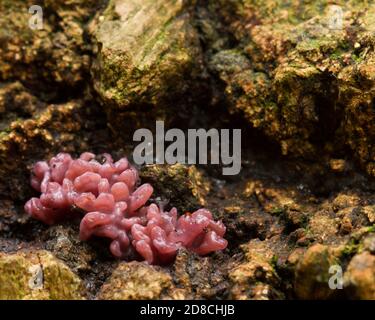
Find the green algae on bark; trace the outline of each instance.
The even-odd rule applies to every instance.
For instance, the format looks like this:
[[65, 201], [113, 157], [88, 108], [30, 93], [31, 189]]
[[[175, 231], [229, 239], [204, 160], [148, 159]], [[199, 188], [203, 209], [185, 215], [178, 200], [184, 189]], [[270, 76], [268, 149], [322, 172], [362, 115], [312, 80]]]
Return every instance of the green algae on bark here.
[[148, 165], [141, 168], [140, 175], [141, 181], [149, 183], [154, 187], [156, 194], [169, 201], [168, 205], [177, 208], [180, 213], [191, 212], [207, 204], [205, 199], [210, 189], [210, 184], [200, 170], [193, 166], [183, 165], [178, 163], [174, 165]]
[[200, 62], [201, 58], [198, 36], [195, 29], [190, 25], [188, 8], [184, 1], [178, 0], [157, 0], [133, 1], [112, 0], [103, 14], [99, 17], [94, 33], [94, 38], [97, 44], [98, 50], [97, 58], [92, 68], [95, 88], [105, 102], [111, 104], [120, 109], [131, 105], [144, 104], [159, 105], [178, 95], [182, 95], [187, 89], [188, 79], [194, 79], [201, 70]]
[[[43, 271], [35, 254], [24, 254], [22, 248], [42, 248], [50, 251], [81, 276], [90, 293], [84, 297], [104, 299], [154, 298], [225, 299], [337, 298], [341, 294], [347, 298], [373, 299], [375, 199], [371, 183], [349, 164], [353, 155], [371, 175], [374, 171], [374, 43], [375, 15], [373, 1], [336, 1], [343, 9], [343, 29], [330, 26], [333, 9], [339, 10], [327, 1], [296, 1], [226, 0], [181, 2], [172, 0], [104, 1], [105, 11], [96, 8], [98, 1], [45, 1], [45, 29], [36, 33], [27, 28], [28, 11], [20, 9], [32, 2], [0, 0], [1, 11], [7, 13], [0, 18], [0, 70], [0, 250], [0, 269], [8, 275], [10, 269], [17, 271], [7, 278], [0, 275], [0, 285], [7, 288], [5, 298], [32, 298], [61, 299], [82, 298], [77, 279], [63, 267], [64, 279], [59, 278], [60, 272], [45, 271], [46, 279], [42, 288], [37, 276]], [[242, 114], [248, 127], [257, 128], [279, 144], [284, 154], [313, 160], [306, 164], [296, 161], [279, 171], [278, 167], [283, 160], [276, 156], [266, 142], [260, 152], [270, 152], [260, 159], [244, 156], [244, 172], [230, 183], [201, 174], [194, 166], [148, 166], [142, 169], [142, 178], [151, 180], [159, 194], [167, 198], [183, 212], [205, 204], [225, 221], [230, 247], [224, 252], [202, 258], [184, 251], [179, 252], [174, 264], [161, 269], [138, 263], [119, 263], [105, 255], [104, 243], [81, 243], [76, 236], [74, 221], [50, 229], [28, 219], [22, 208], [25, 199], [31, 195], [28, 166], [59, 151], [78, 153], [87, 150], [112, 151], [118, 156], [129, 154], [127, 133], [141, 127], [154, 127], [156, 117], [170, 122], [173, 116], [182, 117], [184, 125], [209, 125], [192, 110], [206, 106], [211, 101], [206, 117], [218, 117], [220, 124], [237, 126], [237, 118], [218, 110], [225, 106], [230, 112]], [[332, 293], [327, 284], [330, 264], [340, 264], [344, 273], [344, 289]], [[208, 99], [201, 99], [202, 88], [207, 91]], [[321, 159], [331, 172], [322, 170]], [[55, 284], [64, 289], [57, 293]], [[182, 101], [189, 106], [184, 112]], [[49, 96], [51, 82], [54, 88]], [[71, 288], [72, 297], [65, 288]]]
[[[27, 82], [29, 86], [49, 97], [53, 98], [57, 96], [56, 88], [73, 88], [84, 81], [90, 65], [90, 45], [85, 38], [85, 23], [94, 15], [95, 11], [100, 5], [101, 1], [86, 0], [62, 1], [40, 1], [0, 0], [0, 7], [1, 14], [0, 23], [0, 77], [2, 81], [17, 79]], [[43, 28], [39, 30], [34, 30], [29, 27], [29, 20], [32, 16], [27, 10], [33, 5], [41, 5], [44, 13], [43, 18]]]
[[50, 299], [54, 300], [59, 299], [66, 299], [70, 300], [77, 299], [83, 299], [83, 287], [80, 278], [76, 275], [63, 263], [47, 251], [42, 250], [33, 252], [18, 252], [14, 254], [6, 254], [0, 253], [0, 299], [39, 299], [43, 300]]
[[171, 275], [160, 267], [151, 266], [140, 262], [132, 262], [128, 263], [120, 263], [106, 283], [102, 286], [98, 295], [98, 299], [113, 300], [124, 300], [177, 299], [183, 299], [184, 297], [182, 289], [177, 289], [173, 283]]
[[222, 48], [210, 58], [210, 69], [222, 82], [225, 88], [225, 94], [231, 110], [241, 112], [252, 127], [261, 129], [266, 135], [279, 142], [283, 154], [301, 158], [315, 159], [321, 154], [342, 153], [348, 146], [352, 151], [356, 159], [370, 175], [375, 175], [375, 144], [374, 75], [375, 67], [373, 49], [374, 42], [375, 12], [373, 1], [337, 1], [334, 6], [330, 1], [315, 1], [308, 3], [297, 1], [270, 1], [243, 0], [239, 1], [211, 1], [209, 7], [219, 18], [226, 30], [235, 40], [235, 46], [230, 49]]

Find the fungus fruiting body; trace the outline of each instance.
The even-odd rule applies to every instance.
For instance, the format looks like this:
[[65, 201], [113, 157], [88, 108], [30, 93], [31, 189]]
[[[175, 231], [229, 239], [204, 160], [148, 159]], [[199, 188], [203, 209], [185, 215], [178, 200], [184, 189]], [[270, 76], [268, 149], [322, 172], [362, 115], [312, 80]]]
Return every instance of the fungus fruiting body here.
[[154, 191], [150, 184], [139, 185], [139, 177], [137, 169], [129, 164], [127, 159], [123, 158], [115, 162], [109, 154], [103, 154], [100, 158], [91, 153], [85, 152], [77, 159], [73, 159], [68, 153], [60, 153], [48, 161], [37, 162], [32, 168], [31, 186], [42, 194], [38, 197], [31, 198], [25, 205], [25, 211], [34, 218], [51, 225], [68, 218], [74, 213], [73, 207], [79, 208], [85, 213], [80, 223], [80, 236], [81, 240], [87, 240], [94, 236], [103, 237], [110, 239], [110, 251], [116, 257], [125, 259], [135, 254], [141, 257], [150, 264], [160, 264], [172, 262], [179, 248], [184, 247], [200, 255], [205, 255], [211, 252], [226, 249], [227, 241], [223, 238], [226, 228], [221, 221], [215, 222], [210, 211], [205, 209], [201, 209], [178, 217], [176, 208], [166, 211], [155, 204], [146, 205]]

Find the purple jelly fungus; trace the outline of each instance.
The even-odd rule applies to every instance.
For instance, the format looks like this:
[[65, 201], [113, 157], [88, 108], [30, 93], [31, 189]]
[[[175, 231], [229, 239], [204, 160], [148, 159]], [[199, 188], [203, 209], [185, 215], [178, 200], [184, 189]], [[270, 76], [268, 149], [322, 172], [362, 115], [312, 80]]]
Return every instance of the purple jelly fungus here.
[[155, 204], [146, 205], [154, 191], [150, 184], [139, 185], [139, 177], [137, 169], [129, 164], [128, 159], [124, 158], [114, 162], [110, 154], [103, 154], [99, 161], [95, 154], [85, 152], [77, 159], [73, 159], [68, 153], [59, 153], [48, 162], [44, 161], [37, 162], [32, 168], [31, 186], [42, 194], [37, 198], [31, 198], [25, 205], [25, 211], [34, 218], [50, 225], [73, 216], [75, 206], [85, 212], [80, 224], [80, 240], [89, 240], [92, 236], [110, 238], [110, 251], [115, 257], [123, 259], [137, 254], [150, 264], [165, 264], [173, 261], [179, 248], [184, 247], [200, 255], [205, 255], [218, 250], [224, 250], [227, 246], [227, 241], [223, 238], [226, 228], [221, 221], [215, 222], [210, 210], [202, 209], [178, 217], [177, 208], [172, 208], [169, 212], [162, 209]]

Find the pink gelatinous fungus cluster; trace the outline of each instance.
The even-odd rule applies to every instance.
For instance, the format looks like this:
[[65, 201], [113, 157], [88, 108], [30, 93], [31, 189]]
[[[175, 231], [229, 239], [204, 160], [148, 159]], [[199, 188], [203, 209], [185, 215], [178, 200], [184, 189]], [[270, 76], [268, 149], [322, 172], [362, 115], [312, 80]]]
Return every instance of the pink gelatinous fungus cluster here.
[[136, 252], [149, 263], [158, 264], [172, 262], [178, 250], [182, 246], [198, 254], [203, 255], [226, 248], [227, 242], [223, 237], [226, 229], [222, 222], [215, 222], [210, 211], [202, 209], [178, 217], [176, 208], [168, 212], [153, 204], [145, 206], [154, 191], [150, 184], [138, 185], [139, 178], [137, 169], [130, 165], [127, 159], [123, 158], [115, 162], [109, 154], [104, 154], [99, 160], [93, 153], [84, 153], [77, 159], [73, 159], [69, 154], [60, 153], [48, 162], [44, 161], [37, 162], [32, 169], [31, 186], [41, 193], [40, 197], [30, 199], [25, 205], [26, 212], [36, 219], [48, 224], [53, 224], [72, 215], [72, 208], [77, 207], [85, 212], [80, 224], [80, 239], [87, 240], [93, 236], [109, 238], [111, 241], [110, 250], [113, 255], [119, 258], [126, 258]]

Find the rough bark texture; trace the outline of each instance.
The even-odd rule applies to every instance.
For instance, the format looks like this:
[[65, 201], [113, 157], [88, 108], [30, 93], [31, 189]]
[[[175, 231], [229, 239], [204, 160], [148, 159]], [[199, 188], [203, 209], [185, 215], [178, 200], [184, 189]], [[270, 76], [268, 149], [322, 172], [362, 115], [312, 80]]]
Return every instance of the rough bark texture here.
[[[375, 1], [332, 1], [234, 0], [184, 1], [180, 0], [36, 1], [0, 0], [0, 201], [0, 288], [0, 299], [149, 299], [218, 299], [375, 299], [374, 279], [375, 229]], [[167, 207], [173, 205], [183, 213], [204, 205], [227, 225], [228, 249], [203, 258], [181, 250], [173, 264], [154, 268], [138, 262], [118, 262], [106, 252], [107, 244], [99, 240], [87, 243], [79, 241], [77, 220], [52, 227], [48, 227], [25, 216], [23, 203], [34, 194], [28, 180], [30, 167], [36, 160], [46, 159], [59, 152], [110, 152], [115, 158], [130, 154], [133, 149], [132, 135], [137, 128], [154, 128], [156, 119], [165, 120], [166, 127], [193, 128], [241, 128], [243, 139], [242, 172], [233, 178], [222, 177], [220, 166], [147, 166], [141, 169], [142, 178], [155, 186], [155, 200]], [[30, 30], [28, 7], [34, 4], [40, 4], [44, 11], [44, 30]], [[331, 265], [340, 265], [343, 271], [343, 290], [331, 290], [328, 285]]]

